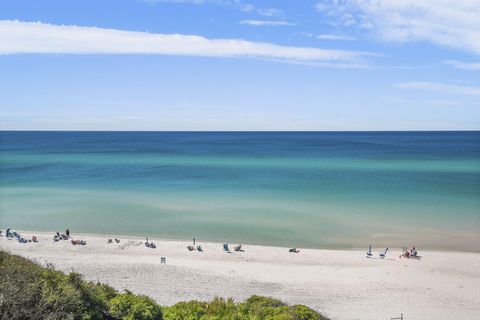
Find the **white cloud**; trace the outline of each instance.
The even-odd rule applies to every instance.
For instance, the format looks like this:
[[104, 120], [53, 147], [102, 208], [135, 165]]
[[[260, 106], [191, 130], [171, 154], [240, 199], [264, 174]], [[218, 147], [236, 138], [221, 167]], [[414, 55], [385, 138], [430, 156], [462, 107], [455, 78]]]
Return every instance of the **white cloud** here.
[[244, 24], [252, 26], [294, 26], [295, 24], [290, 22], [279, 20], [243, 20], [239, 22], [241, 23], [239, 24]]
[[440, 83], [432, 82], [416, 81], [411, 82], [407, 82], [401, 83], [394, 85], [398, 88], [407, 89], [415, 89], [435, 91], [452, 94], [469, 95], [480, 95], [480, 87], [465, 86], [459, 85], [455, 85]]
[[263, 9], [259, 8], [261, 9], [257, 9], [257, 13], [264, 16], [273, 17], [279, 17], [284, 15], [282, 14], [284, 14], [282, 10], [274, 8], [269, 8]]
[[480, 63], [468, 63], [455, 60], [447, 60], [442, 63], [450, 65], [458, 69], [480, 71]]
[[335, 0], [325, 0], [317, 3], [316, 9], [330, 17], [338, 19], [345, 26], [356, 27], [371, 31], [387, 41], [407, 42], [412, 41], [428, 41], [433, 43], [480, 54], [480, 1], [476, 0], [347, 0], [340, 1]]
[[445, 100], [440, 99], [437, 99], [428, 101], [431, 105], [442, 106], [449, 106], [460, 105], [460, 103], [459, 101]]
[[284, 46], [270, 43], [248, 41], [237, 39], [210, 39], [195, 35], [171, 34], [157, 34], [91, 27], [86, 27], [66, 25], [55, 25], [38, 22], [25, 22], [5, 20], [0, 20], [0, 54], [21, 54], [25, 53], [40, 54], [147, 54], [245, 58], [259, 58], [279, 61], [341, 63], [342, 65], [353, 64], [358, 64], [367, 53], [351, 51], [322, 49], [317, 48]]
[[240, 0], [140, 0], [144, 2], [152, 5], [158, 3], [186, 4], [192, 4], [196, 5], [205, 4], [220, 5], [233, 8], [245, 12], [250, 13], [254, 12], [255, 13], [263, 16], [274, 17], [274, 16], [279, 17], [284, 15], [283, 11], [279, 9], [273, 8], [258, 8], [253, 5], [249, 3], [245, 3]]
[[320, 34], [315, 36], [315, 38], [322, 40], [330, 40], [337, 41], [335, 40], [346, 41], [351, 41], [355, 40], [355, 38], [347, 36], [330, 34]]

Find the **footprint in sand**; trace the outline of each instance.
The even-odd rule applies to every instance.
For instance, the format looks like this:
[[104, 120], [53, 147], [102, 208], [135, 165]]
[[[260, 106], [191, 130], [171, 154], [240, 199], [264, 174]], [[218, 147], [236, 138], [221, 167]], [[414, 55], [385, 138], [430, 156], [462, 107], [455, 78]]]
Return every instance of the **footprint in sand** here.
[[122, 245], [120, 245], [120, 249], [124, 249], [131, 246], [137, 246], [141, 244], [142, 243], [134, 243], [136, 242], [129, 240], [131, 241], [128, 241]]

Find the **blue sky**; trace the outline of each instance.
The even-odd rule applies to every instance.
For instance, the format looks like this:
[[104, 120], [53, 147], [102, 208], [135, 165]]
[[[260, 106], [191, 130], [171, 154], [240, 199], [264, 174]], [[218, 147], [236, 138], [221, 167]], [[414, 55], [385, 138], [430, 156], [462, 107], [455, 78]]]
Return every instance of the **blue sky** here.
[[14, 1], [0, 0], [0, 129], [59, 130], [463, 130], [480, 129], [480, 2], [467, 0], [375, 0], [313, 1], [181, 0], [148, 0]]

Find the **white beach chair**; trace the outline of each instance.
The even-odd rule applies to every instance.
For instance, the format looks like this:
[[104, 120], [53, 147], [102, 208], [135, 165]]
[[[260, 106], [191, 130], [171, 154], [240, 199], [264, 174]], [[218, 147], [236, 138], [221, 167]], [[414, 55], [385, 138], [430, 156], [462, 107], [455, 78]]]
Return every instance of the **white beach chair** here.
[[381, 259], [384, 259], [386, 256], [388, 249], [387, 247], [384, 252], [380, 252], [379, 255]]

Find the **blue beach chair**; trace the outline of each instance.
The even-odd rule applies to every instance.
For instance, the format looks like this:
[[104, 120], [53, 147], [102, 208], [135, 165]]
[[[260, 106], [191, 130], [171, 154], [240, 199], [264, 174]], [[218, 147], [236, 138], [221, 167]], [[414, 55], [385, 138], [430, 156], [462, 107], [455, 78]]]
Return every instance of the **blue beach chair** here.
[[372, 256], [371, 246], [370, 244], [369, 249], [366, 254], [367, 258], [371, 258]]

